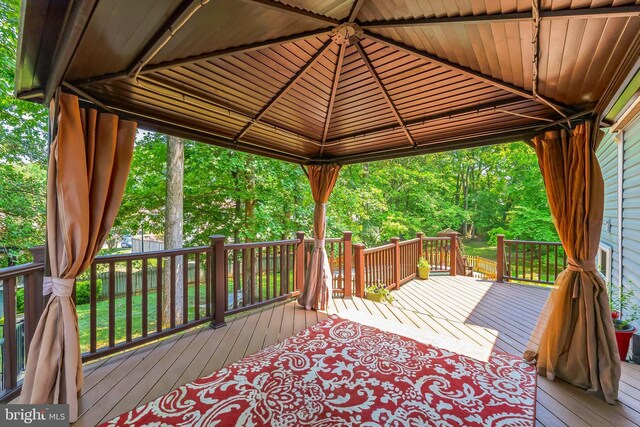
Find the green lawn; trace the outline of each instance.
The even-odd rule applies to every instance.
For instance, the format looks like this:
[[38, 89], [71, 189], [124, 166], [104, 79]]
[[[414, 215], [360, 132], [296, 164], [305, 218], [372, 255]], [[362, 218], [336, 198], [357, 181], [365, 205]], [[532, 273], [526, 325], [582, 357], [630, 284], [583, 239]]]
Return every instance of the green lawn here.
[[[108, 347], [109, 331], [109, 300], [101, 300], [96, 303], [96, 349]], [[81, 352], [88, 352], [90, 348], [90, 304], [76, 305], [78, 318]], [[120, 343], [126, 341], [126, 299], [124, 295], [115, 299], [115, 343]], [[132, 338], [142, 337], [142, 294], [132, 296]], [[154, 289], [148, 293], [148, 326], [147, 330], [149, 334], [155, 332], [156, 324], [156, 293]], [[193, 320], [195, 316], [195, 286], [190, 284], [188, 291], [189, 320]], [[271, 274], [269, 299], [281, 294], [281, 289], [278, 275], [275, 285]], [[206, 285], [200, 283], [200, 318], [204, 317], [206, 311], [205, 307]], [[266, 273], [263, 273], [262, 290], [262, 299], [267, 300], [266, 285]], [[233, 280], [228, 281], [228, 298], [232, 299], [233, 291]], [[289, 280], [290, 292], [294, 284], [293, 272], [290, 272]], [[239, 282], [238, 299], [238, 305], [241, 306], [241, 285]], [[257, 303], [259, 297], [257, 283], [254, 296]], [[251, 296], [247, 292], [247, 300]], [[232, 301], [228, 307], [232, 309]]]
[[[109, 300], [97, 301], [96, 310], [96, 334], [97, 348], [108, 347], [109, 329]], [[90, 334], [90, 321], [89, 304], [77, 305], [81, 352], [89, 352]], [[116, 343], [126, 341], [126, 297], [117, 297], [115, 303], [116, 322], [115, 337]], [[132, 338], [142, 336], [142, 294], [132, 296]], [[148, 292], [148, 333], [154, 332], [156, 327], [156, 291]], [[190, 286], [188, 295], [189, 307], [188, 320], [195, 319], [195, 291], [194, 286]], [[200, 316], [205, 316], [205, 284], [200, 284]]]
[[480, 239], [461, 239], [464, 247], [464, 253], [467, 255], [477, 256], [491, 260], [496, 261], [496, 253], [497, 249], [496, 246], [490, 246], [488, 242]]

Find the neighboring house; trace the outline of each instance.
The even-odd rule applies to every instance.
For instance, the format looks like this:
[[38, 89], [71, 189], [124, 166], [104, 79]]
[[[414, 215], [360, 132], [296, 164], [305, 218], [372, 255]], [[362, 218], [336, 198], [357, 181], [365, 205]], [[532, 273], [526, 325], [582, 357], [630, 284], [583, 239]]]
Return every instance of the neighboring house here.
[[632, 290], [636, 297], [634, 301], [640, 305], [640, 72], [636, 72], [611, 108], [606, 118], [614, 123], [606, 132], [605, 136], [599, 146], [597, 152], [605, 183], [605, 195], [604, 218], [598, 260], [600, 270], [613, 286], [614, 292], [619, 289]]

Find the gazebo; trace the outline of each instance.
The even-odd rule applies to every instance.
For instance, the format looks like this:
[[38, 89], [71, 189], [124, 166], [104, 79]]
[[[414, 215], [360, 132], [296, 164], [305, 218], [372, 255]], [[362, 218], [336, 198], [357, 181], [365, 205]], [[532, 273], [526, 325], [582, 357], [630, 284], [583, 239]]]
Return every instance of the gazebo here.
[[115, 217], [124, 189], [136, 127], [300, 164], [308, 175], [316, 204], [314, 220], [314, 246], [299, 302], [307, 308], [326, 309], [331, 279], [325, 248], [325, 208], [341, 165], [517, 141], [526, 141], [535, 146], [553, 214], [570, 263], [546, 307], [525, 357], [549, 378], [560, 377], [582, 388], [601, 392], [608, 403], [616, 401], [620, 369], [604, 284], [595, 270], [595, 257], [602, 221], [602, 179], [595, 154], [599, 128], [612, 124], [603, 117], [637, 68], [640, 51], [640, 7], [633, 1], [576, 2], [556, 1], [488, 1], [276, 0], [84, 0], [80, 1], [24, 1], [15, 86], [18, 98], [51, 105], [51, 150], [48, 195], [48, 268], [45, 291], [52, 294], [31, 344], [21, 402], [69, 402], [74, 419], [75, 392], [83, 385], [72, 296], [73, 279], [90, 266]]

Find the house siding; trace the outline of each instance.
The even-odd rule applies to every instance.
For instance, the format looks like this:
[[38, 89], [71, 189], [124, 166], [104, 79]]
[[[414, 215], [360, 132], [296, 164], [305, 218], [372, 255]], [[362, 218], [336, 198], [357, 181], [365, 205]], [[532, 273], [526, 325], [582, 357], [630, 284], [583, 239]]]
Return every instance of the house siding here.
[[622, 285], [624, 289], [633, 291], [635, 296], [635, 302], [640, 304], [640, 118], [636, 117], [634, 121], [624, 130], [624, 157], [623, 180], [622, 244], [623, 248], [622, 259]]
[[[612, 250], [612, 258], [611, 281], [614, 285], [618, 285], [620, 263], [618, 245], [618, 235], [619, 231], [618, 216], [618, 145], [614, 139], [614, 132], [607, 132], [600, 144], [596, 153], [602, 170], [605, 185], [604, 204], [604, 222], [601, 234], [601, 243], [609, 246]], [[610, 221], [611, 225], [610, 230], [607, 229], [606, 222]]]

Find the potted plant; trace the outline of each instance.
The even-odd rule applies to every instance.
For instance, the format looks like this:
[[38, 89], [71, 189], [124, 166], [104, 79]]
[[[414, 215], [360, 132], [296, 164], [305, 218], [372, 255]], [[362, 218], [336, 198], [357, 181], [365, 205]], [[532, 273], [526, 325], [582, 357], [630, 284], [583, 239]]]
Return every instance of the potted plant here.
[[625, 361], [628, 353], [631, 338], [637, 329], [632, 323], [640, 319], [640, 307], [636, 304], [632, 304], [633, 292], [630, 290], [620, 290], [619, 295], [615, 295], [611, 290], [611, 286], [609, 283], [610, 306], [612, 319], [615, 329], [616, 339], [621, 361]]
[[423, 280], [427, 280], [429, 278], [430, 270], [430, 265], [428, 261], [423, 257], [420, 257], [418, 263], [417, 267], [418, 269], [418, 277]]
[[373, 301], [391, 303], [395, 300], [391, 293], [383, 284], [379, 283], [374, 283], [376, 284], [367, 285], [365, 289], [365, 298]]

